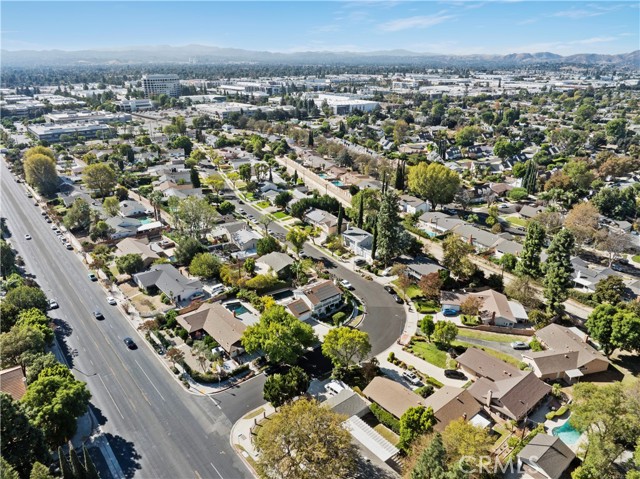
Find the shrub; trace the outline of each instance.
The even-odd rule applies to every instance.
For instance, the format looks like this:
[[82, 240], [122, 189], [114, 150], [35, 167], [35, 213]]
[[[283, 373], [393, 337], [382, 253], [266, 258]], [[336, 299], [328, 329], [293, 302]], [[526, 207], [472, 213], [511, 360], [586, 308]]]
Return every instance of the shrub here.
[[414, 392], [420, 395], [421, 397], [426, 398], [430, 396], [434, 391], [434, 387], [431, 385], [427, 384], [415, 390]]
[[429, 377], [426, 378], [426, 383], [435, 387], [438, 388], [438, 389], [443, 387], [445, 385], [442, 383], [434, 378], [429, 376]]
[[381, 423], [393, 431], [394, 433], [399, 434], [400, 432], [400, 421], [391, 414], [382, 408], [376, 403], [372, 403], [370, 407], [371, 411], [378, 420]]
[[533, 338], [529, 343], [529, 345], [532, 351], [537, 352], [544, 350], [539, 340], [535, 338]]
[[177, 335], [184, 341], [186, 341], [189, 336], [187, 330], [182, 327], [179, 327], [176, 332]]
[[390, 363], [394, 363], [395, 359], [396, 359], [395, 356], [394, 351], [390, 352], [387, 359]]
[[555, 418], [556, 417], [560, 417], [564, 415], [568, 410], [569, 409], [567, 405], [564, 405], [557, 409], [559, 410], [548, 412], [545, 416], [547, 420], [551, 420]]
[[332, 317], [333, 323], [336, 327], [342, 324], [346, 318], [346, 314], [343, 312], [336, 312]]
[[169, 316], [168, 312], [166, 316], [166, 322], [165, 320], [164, 327], [167, 329], [173, 329], [177, 325], [177, 321], [175, 317]]

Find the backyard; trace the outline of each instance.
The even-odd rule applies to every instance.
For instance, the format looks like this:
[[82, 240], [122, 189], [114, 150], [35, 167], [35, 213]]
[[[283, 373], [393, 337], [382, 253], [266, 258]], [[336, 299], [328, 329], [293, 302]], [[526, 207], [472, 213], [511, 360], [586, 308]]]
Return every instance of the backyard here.
[[508, 223], [518, 226], [525, 227], [527, 226], [527, 221], [521, 218], [514, 216], [510, 216], [505, 218]]

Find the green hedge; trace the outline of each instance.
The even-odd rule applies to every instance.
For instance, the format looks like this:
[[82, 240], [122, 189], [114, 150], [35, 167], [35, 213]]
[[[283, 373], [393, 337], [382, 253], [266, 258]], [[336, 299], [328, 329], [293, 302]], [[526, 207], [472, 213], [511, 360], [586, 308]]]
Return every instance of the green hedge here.
[[429, 377], [426, 378], [426, 383], [432, 385], [437, 388], [441, 388], [445, 385], [442, 383], [434, 378], [429, 376]]
[[562, 405], [558, 410], [549, 412], [545, 416], [547, 420], [551, 420], [555, 418], [556, 417], [560, 417], [565, 414], [568, 410], [569, 409], [568, 405]]
[[376, 403], [372, 403], [370, 406], [370, 409], [378, 421], [390, 429], [398, 435], [400, 431], [400, 421], [397, 419], [390, 413], [385, 410]]
[[574, 289], [570, 289], [568, 292], [568, 296], [573, 299], [585, 305], [592, 307], [597, 307], [599, 303], [593, 300], [593, 293], [585, 293], [581, 291]]

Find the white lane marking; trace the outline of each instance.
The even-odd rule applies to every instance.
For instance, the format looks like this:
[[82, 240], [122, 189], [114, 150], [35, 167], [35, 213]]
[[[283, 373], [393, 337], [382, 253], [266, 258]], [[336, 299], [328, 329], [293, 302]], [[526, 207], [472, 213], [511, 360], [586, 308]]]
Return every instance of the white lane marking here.
[[206, 397], [210, 399], [219, 410], [222, 410], [219, 404], [215, 399], [210, 396], [205, 394]]
[[94, 365], [94, 364], [92, 360], [90, 358], [90, 362], [93, 367]]
[[105, 389], [115, 406], [119, 414], [124, 421], [124, 417], [117, 404], [106, 385], [102, 379], [101, 376], [98, 376], [103, 385]]
[[157, 388], [153, 382], [147, 374], [142, 367], [137, 361], [138, 360], [134, 360], [139, 367], [140, 369], [147, 378], [160, 397], [162, 398], [162, 400], [166, 402], [165, 399]]
[[216, 472], [221, 479], [225, 479], [224, 478], [220, 473], [217, 468], [216, 468], [212, 462], [210, 462], [210, 464]]

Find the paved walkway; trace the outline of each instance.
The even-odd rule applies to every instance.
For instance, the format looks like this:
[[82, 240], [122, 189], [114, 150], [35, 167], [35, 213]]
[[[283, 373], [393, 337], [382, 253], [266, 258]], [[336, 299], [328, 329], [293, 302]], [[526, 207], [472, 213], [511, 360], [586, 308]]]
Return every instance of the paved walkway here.
[[252, 441], [251, 429], [262, 419], [274, 413], [276, 409], [269, 403], [265, 403], [264, 405], [248, 413], [236, 422], [232, 427], [230, 435], [230, 442], [233, 448], [237, 451], [239, 456], [243, 459], [250, 470], [257, 476], [253, 466], [254, 462], [258, 460], [258, 453], [255, 448]]

